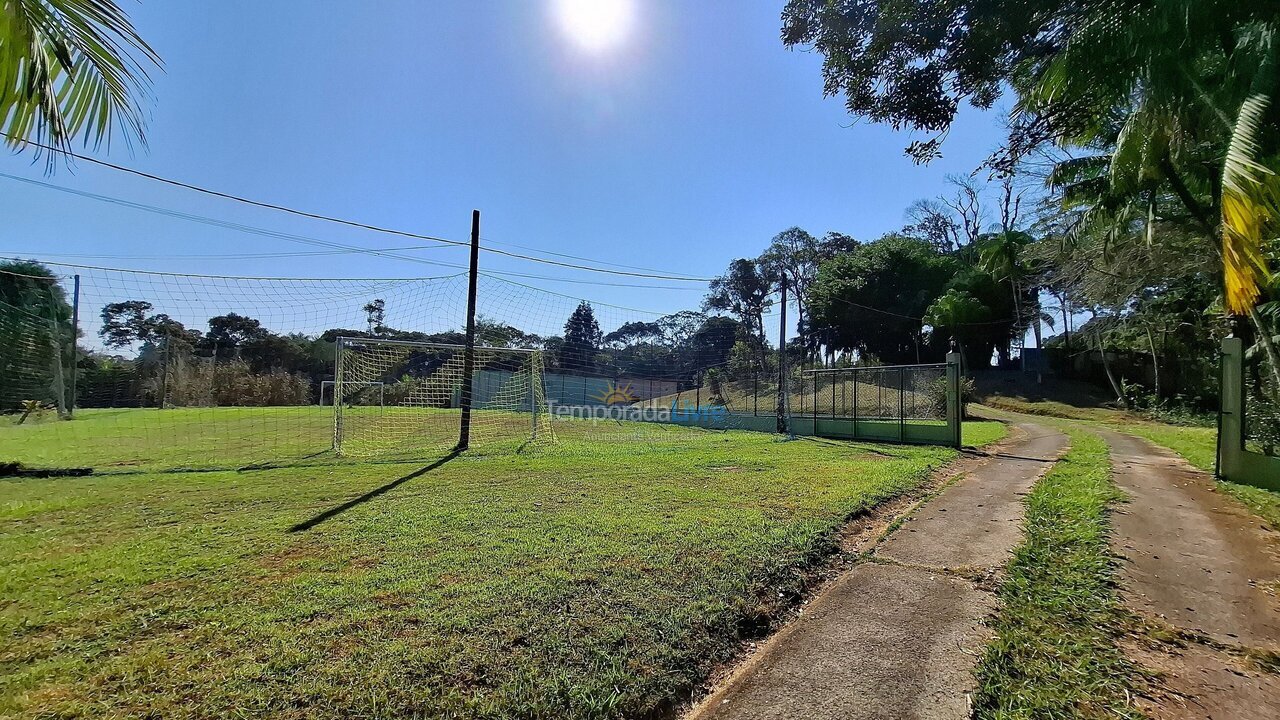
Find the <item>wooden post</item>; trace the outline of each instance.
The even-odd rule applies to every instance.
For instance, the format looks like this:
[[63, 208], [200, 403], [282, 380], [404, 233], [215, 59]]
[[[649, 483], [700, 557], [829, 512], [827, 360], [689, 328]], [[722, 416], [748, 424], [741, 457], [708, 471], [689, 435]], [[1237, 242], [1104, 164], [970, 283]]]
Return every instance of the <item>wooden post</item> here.
[[469, 440], [473, 394], [473, 376], [475, 356], [475, 323], [477, 290], [480, 214], [480, 210], [473, 210], [471, 234], [468, 297], [466, 321], [462, 392], [461, 397], [461, 411], [460, 434], [456, 450], [463, 451], [469, 447]]

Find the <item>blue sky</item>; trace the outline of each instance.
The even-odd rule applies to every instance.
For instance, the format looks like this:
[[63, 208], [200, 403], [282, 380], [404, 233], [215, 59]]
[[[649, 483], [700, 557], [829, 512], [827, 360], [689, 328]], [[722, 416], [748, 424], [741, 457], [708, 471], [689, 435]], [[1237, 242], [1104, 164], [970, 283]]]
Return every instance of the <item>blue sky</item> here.
[[[96, 155], [142, 170], [270, 202], [422, 233], [465, 240], [473, 207], [482, 210], [484, 238], [620, 263], [701, 275], [717, 274], [735, 257], [756, 255], [776, 232], [796, 224], [818, 234], [833, 229], [867, 240], [899, 227], [911, 201], [943, 192], [945, 174], [971, 172], [1000, 140], [996, 113], [963, 112], [944, 147], [944, 159], [918, 168], [901, 152], [911, 137], [880, 126], [852, 122], [839, 99], [823, 98], [820, 55], [785, 49], [778, 38], [782, 0], [709, 0], [698, 3], [638, 0], [634, 26], [621, 45], [590, 53], [570, 42], [552, 15], [551, 0], [433, 1], [155, 0], [129, 7], [137, 27], [166, 61], [150, 102], [149, 149], [130, 154], [120, 142]], [[114, 206], [0, 178], [7, 210], [2, 253], [57, 259], [51, 254], [190, 255], [306, 251], [312, 248]], [[80, 163], [46, 178], [44, 162], [6, 154], [0, 172], [143, 203], [363, 247], [396, 247], [412, 242], [244, 207]], [[100, 259], [80, 262], [141, 269], [247, 275], [396, 277], [438, 274], [438, 268], [364, 255], [279, 259]], [[697, 306], [701, 292], [571, 285], [538, 280], [534, 284], [588, 298], [663, 311]], [[578, 279], [618, 280], [485, 255], [483, 267]], [[409, 253], [428, 260], [466, 263], [463, 249], [432, 249]]]

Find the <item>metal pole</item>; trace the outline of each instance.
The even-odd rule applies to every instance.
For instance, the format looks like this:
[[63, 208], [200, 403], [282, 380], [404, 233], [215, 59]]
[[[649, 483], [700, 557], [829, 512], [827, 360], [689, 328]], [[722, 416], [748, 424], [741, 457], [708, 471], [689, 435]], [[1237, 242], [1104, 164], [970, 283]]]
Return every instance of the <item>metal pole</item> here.
[[460, 435], [456, 450], [461, 451], [468, 449], [473, 395], [473, 376], [475, 356], [475, 320], [476, 310], [480, 221], [480, 210], [473, 210], [471, 234], [468, 299], [463, 369], [463, 382], [461, 400], [461, 412]]
[[758, 416], [758, 372], [753, 372], [753, 417]]
[[852, 373], [853, 393], [853, 405], [852, 409], [853, 427], [853, 432], [855, 439], [858, 437], [858, 381], [857, 377], [858, 373], [857, 368], [854, 368]]
[[[343, 354], [346, 338], [338, 337], [335, 348], [335, 363], [332, 399], [334, 410], [334, 425], [333, 448], [336, 454], [342, 455], [343, 425], [342, 404], [340, 395], [343, 385]], [[323, 396], [323, 384], [320, 395]]]
[[814, 373], [812, 406], [813, 430], [815, 437], [817, 434], [818, 402], [818, 388], [819, 378], [818, 373]]
[[536, 390], [535, 382], [538, 380], [535, 377], [535, 369], [540, 361], [539, 357], [535, 355], [530, 357], [529, 373], [530, 377], [530, 396], [529, 396], [531, 415], [531, 438], [537, 440], [537, 413]]
[[72, 417], [77, 401], [78, 350], [80, 279], [80, 275], [76, 274], [74, 277], [72, 312], [72, 333], [71, 337], [72, 351], [71, 355], [70, 402], [68, 406], [68, 418]]
[[898, 411], [899, 425], [899, 442], [905, 439], [904, 397], [905, 391], [905, 367], [899, 370], [899, 407]]
[[781, 312], [779, 338], [779, 383], [776, 412], [777, 420], [777, 432], [786, 434], [789, 430], [786, 406], [787, 402], [787, 381], [786, 332], [787, 284], [785, 274], [781, 281]]

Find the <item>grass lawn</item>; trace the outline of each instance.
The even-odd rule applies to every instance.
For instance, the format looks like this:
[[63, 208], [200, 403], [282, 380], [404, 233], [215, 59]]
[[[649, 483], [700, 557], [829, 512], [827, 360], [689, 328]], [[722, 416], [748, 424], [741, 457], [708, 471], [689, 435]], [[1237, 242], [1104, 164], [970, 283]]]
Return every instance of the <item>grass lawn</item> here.
[[1000, 593], [1001, 608], [994, 624], [995, 636], [976, 669], [979, 687], [973, 700], [976, 718], [1141, 717], [1126, 701], [1134, 671], [1117, 645], [1126, 617], [1115, 589], [1114, 564], [1107, 541], [1107, 507], [1120, 497], [1110, 478], [1111, 468], [1106, 444], [1092, 432], [1068, 429], [1073, 444], [1066, 457], [1039, 481], [1027, 499], [1024, 542], [1016, 550]]
[[[956, 456], [952, 449], [783, 439], [771, 435], [655, 426], [639, 428], [601, 424], [588, 434], [568, 428], [556, 446], [525, 452], [479, 452], [415, 463], [333, 463], [252, 471], [142, 472], [45, 479], [0, 479], [0, 639], [0, 717], [214, 717], [275, 715], [289, 717], [632, 717], [668, 708], [689, 694], [715, 664], [733, 656], [741, 638], [759, 634], [803, 586], [804, 569], [832, 552], [832, 531], [859, 511], [918, 485], [930, 470]], [[188, 428], [196, 447], [135, 446], [82, 433], [77, 447], [39, 441], [42, 426], [0, 429], [0, 457], [58, 463], [98, 454], [113, 462], [165, 464], [168, 458], [257, 452], [249, 443], [222, 442], [205, 426]], [[966, 426], [966, 441], [981, 445], [1004, 434], [998, 423]]]

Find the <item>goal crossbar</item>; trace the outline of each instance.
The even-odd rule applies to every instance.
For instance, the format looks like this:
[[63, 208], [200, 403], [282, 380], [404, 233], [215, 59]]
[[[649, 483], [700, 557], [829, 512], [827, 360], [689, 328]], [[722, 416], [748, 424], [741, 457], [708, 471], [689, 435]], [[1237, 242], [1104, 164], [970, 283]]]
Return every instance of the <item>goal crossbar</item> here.
[[[422, 348], [433, 348], [455, 350], [465, 350], [467, 346], [459, 344], [387, 339], [340, 336], [336, 339], [339, 344], [351, 344], [363, 342], [380, 345], [395, 345]], [[536, 354], [543, 351], [526, 348], [516, 348], [476, 345], [473, 350], [480, 351], [520, 353], [525, 354]]]

